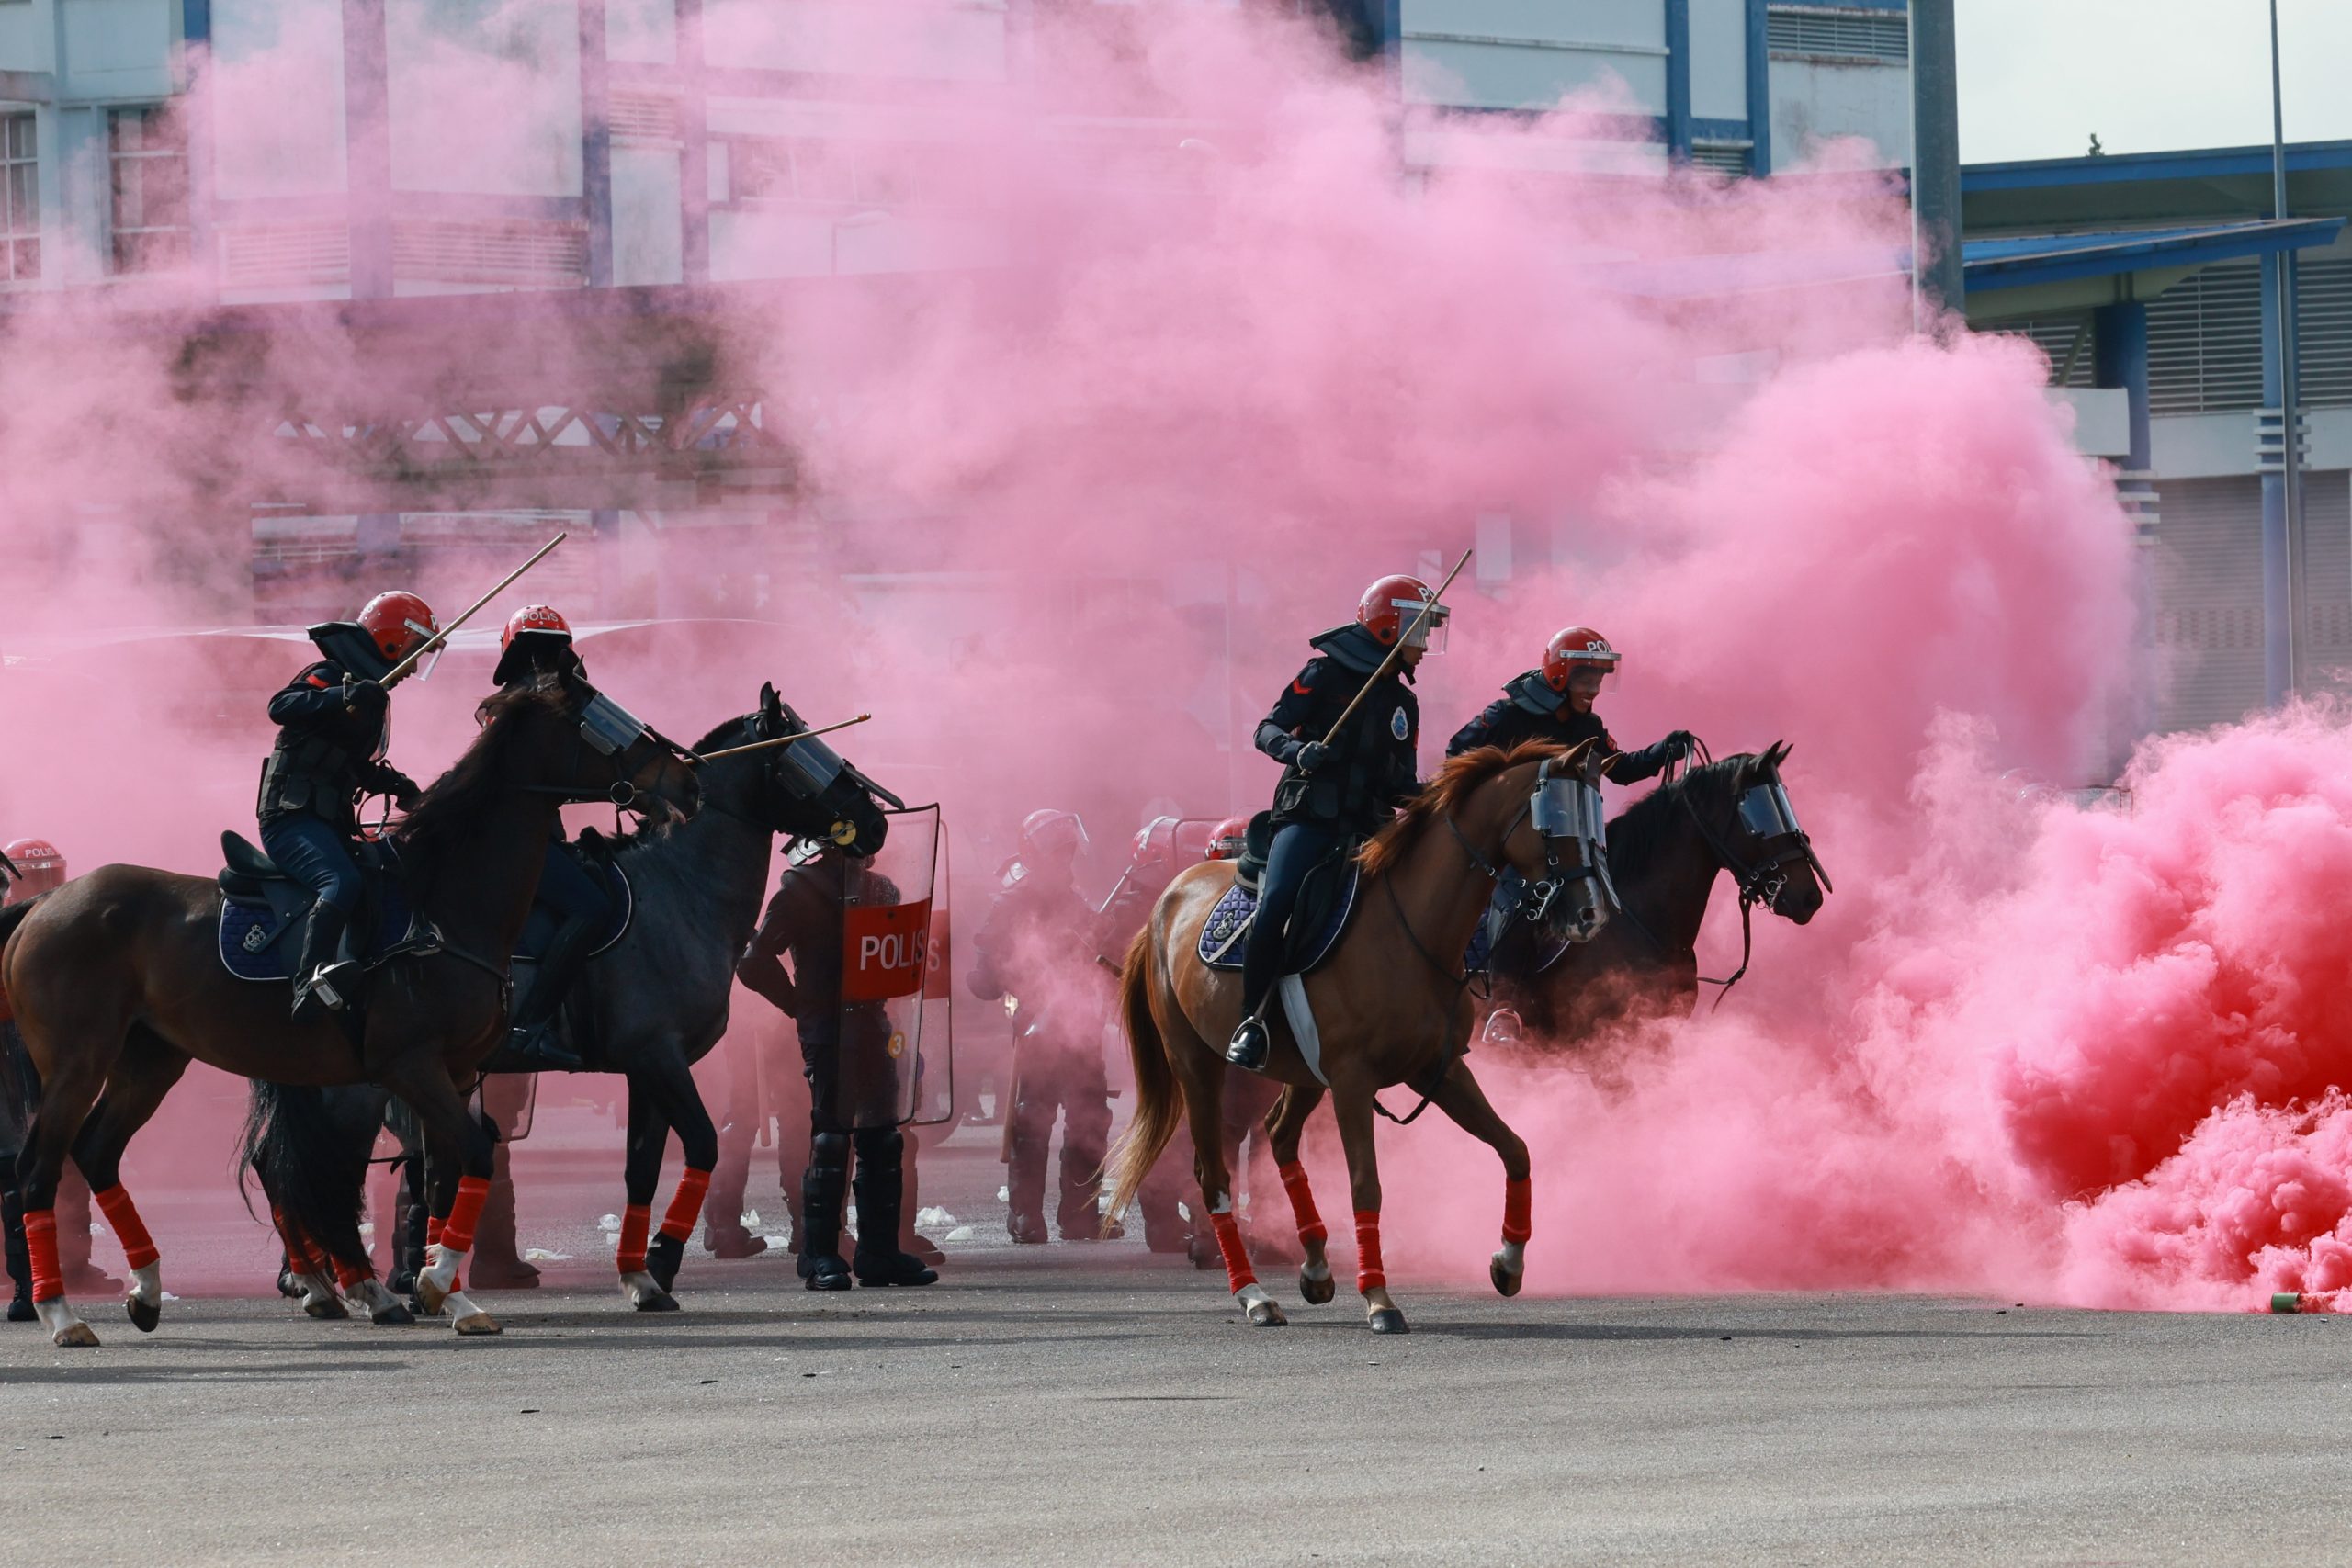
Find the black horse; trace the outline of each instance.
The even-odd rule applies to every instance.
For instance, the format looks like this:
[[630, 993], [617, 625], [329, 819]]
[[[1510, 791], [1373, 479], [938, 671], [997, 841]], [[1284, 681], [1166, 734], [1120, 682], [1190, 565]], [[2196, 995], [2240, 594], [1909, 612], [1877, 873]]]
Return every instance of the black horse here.
[[1579, 1048], [1609, 1031], [1649, 1017], [1687, 1016], [1697, 1003], [1701, 983], [1694, 946], [1718, 875], [1728, 872], [1739, 888], [1745, 949], [1748, 918], [1758, 904], [1802, 927], [1820, 909], [1830, 883], [1792, 807], [1778, 770], [1790, 747], [1778, 742], [1761, 754], [1737, 754], [1703, 764], [1648, 793], [1607, 823], [1607, 854], [1618, 912], [1589, 942], [1567, 947], [1547, 964], [1520, 928], [1498, 945], [1494, 1000], [1521, 1014], [1533, 1049]]
[[[622, 1073], [628, 1089], [625, 1179], [628, 1209], [618, 1264], [623, 1292], [639, 1311], [675, 1310], [671, 1292], [718, 1147], [717, 1131], [689, 1070], [726, 1032], [736, 964], [761, 916], [775, 835], [829, 838], [862, 856], [880, 850], [889, 825], [881, 803], [903, 805], [817, 740], [714, 760], [698, 768], [702, 807], [692, 821], [662, 833], [605, 840], [590, 852], [608, 857], [627, 874], [635, 902], [632, 919], [616, 945], [588, 964], [558, 1016], [558, 1038], [594, 1071]], [[340, 1212], [356, 1213], [367, 1150], [381, 1122], [385, 1100], [359, 1088], [327, 1091], [347, 1146], [334, 1202]], [[697, 755], [803, 732], [808, 728], [769, 685], [753, 712], [718, 727], [692, 748]], [[272, 1140], [281, 1133], [281, 1090], [256, 1083], [244, 1156], [274, 1201]], [[682, 1144], [687, 1173], [658, 1234], [636, 1227], [649, 1213], [671, 1132]], [[296, 1266], [294, 1283], [307, 1292], [306, 1311], [329, 1316], [327, 1282]]]

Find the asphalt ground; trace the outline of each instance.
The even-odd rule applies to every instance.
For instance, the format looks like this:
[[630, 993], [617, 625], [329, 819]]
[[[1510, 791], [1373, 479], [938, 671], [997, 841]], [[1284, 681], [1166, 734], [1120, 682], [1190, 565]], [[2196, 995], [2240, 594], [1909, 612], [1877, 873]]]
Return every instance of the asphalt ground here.
[[[605, 1258], [552, 1263], [546, 1288], [481, 1295], [508, 1325], [502, 1338], [461, 1342], [445, 1327], [310, 1322], [260, 1295], [171, 1302], [156, 1335], [136, 1335], [111, 1303], [84, 1303], [106, 1346], [63, 1353], [32, 1326], [0, 1329], [0, 1561], [30, 1563], [303, 1563], [387, 1558], [463, 1563], [1094, 1562], [2182, 1563], [2352, 1561], [2344, 1448], [2352, 1326], [2327, 1316], [2105, 1314], [1887, 1296], [1528, 1300], [1401, 1288], [1414, 1332], [1374, 1337], [1347, 1287], [1329, 1307], [1299, 1308], [1294, 1281], [1270, 1278], [1294, 1314], [1283, 1330], [1241, 1325], [1215, 1278], [1135, 1245], [1014, 1249], [1001, 1243], [1001, 1206], [959, 1244], [938, 1287], [821, 1297], [803, 1292], [780, 1256], [719, 1263], [693, 1253], [678, 1315], [631, 1314], [604, 1283]], [[925, 1201], [983, 1212], [998, 1178], [990, 1130], [971, 1129], [932, 1161]], [[566, 1194], [560, 1139], [524, 1163], [526, 1239]], [[595, 1235], [584, 1159], [575, 1235]]]

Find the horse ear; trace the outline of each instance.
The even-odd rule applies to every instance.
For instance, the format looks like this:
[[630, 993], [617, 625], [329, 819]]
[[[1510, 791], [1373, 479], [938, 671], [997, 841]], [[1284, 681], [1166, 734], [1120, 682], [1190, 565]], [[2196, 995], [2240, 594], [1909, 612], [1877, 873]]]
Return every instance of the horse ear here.
[[1792, 745], [1783, 739], [1773, 743], [1768, 750], [1765, 760], [1768, 765], [1774, 769], [1778, 768], [1790, 753]]
[[761, 709], [764, 713], [774, 716], [780, 709], [780, 696], [772, 682], [763, 682], [761, 692]]

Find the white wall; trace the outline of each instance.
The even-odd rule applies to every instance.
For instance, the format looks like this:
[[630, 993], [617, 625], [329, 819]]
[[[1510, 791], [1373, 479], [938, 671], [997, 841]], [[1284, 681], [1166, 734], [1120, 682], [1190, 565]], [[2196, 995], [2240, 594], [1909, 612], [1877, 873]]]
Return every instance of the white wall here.
[[681, 159], [675, 149], [616, 145], [611, 153], [614, 283], [620, 286], [676, 283], [683, 280], [683, 227], [681, 214]]
[[177, 30], [178, 7], [175, 0], [60, 0], [65, 75], [59, 84], [60, 98], [161, 97], [172, 91], [171, 55]]
[[1907, 68], [1891, 64], [1839, 64], [1775, 56], [1770, 62], [1772, 162], [1782, 170], [1804, 159], [1817, 143], [1838, 137], [1860, 137], [1876, 148], [1883, 167], [1907, 167], [1911, 157], [1910, 105]]
[[54, 0], [0, 0], [0, 69], [46, 73], [55, 68]]
[[[2153, 468], [2160, 479], [2211, 478], [2256, 473], [2255, 423], [2251, 412], [2157, 417], [2151, 422]], [[2352, 408], [2305, 409], [2306, 469], [2313, 470], [2352, 468]]]
[[1626, 89], [1623, 101], [1608, 105], [1612, 111], [1660, 116], [1666, 112], [1667, 54], [1663, 0], [1404, 0], [1401, 9], [1403, 81], [1408, 101], [1464, 107], [1535, 108], [1548, 107], [1571, 92], [1606, 91], [1612, 79]]
[[212, 53], [218, 109], [212, 118], [216, 190], [225, 199], [339, 193], [347, 187], [342, 7], [309, 0], [214, 0]]
[[1689, 0], [1692, 113], [1696, 118], [1745, 120], [1747, 117], [1747, 0]]
[[582, 135], [577, 17], [561, 7], [503, 5], [500, 0], [386, 0], [392, 181], [395, 190], [513, 196], [576, 197], [582, 193]]
[[875, 0], [708, 0], [704, 19], [705, 58], [709, 64], [839, 74], [958, 81], [999, 81], [1006, 73], [1004, 6], [988, 0], [933, 0], [926, 4]]

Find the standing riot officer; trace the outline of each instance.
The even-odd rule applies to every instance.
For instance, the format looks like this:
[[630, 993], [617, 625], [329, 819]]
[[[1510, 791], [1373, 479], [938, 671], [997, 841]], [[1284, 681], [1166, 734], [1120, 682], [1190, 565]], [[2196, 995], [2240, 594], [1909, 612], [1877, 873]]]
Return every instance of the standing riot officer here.
[[[891, 1023], [882, 1003], [842, 1004], [845, 909], [854, 891], [890, 902], [891, 891], [864, 863], [825, 840], [803, 840], [797, 863], [788, 866], [736, 973], [741, 982], [794, 1019], [811, 1096], [811, 1159], [803, 1179], [803, 1223], [798, 1228], [799, 1272], [810, 1290], [848, 1290], [853, 1270], [861, 1284], [921, 1286], [934, 1282], [938, 1274], [899, 1248], [904, 1190], [904, 1137], [897, 1123], [897, 1076], [889, 1052]], [[854, 1263], [842, 1262], [840, 1243], [853, 1142], [855, 1151], [858, 1233]]]
[[[1279, 976], [1288, 923], [1307, 873], [1353, 839], [1369, 836], [1418, 791], [1418, 703], [1408, 682], [1420, 660], [1444, 627], [1448, 614], [1419, 579], [1400, 575], [1380, 578], [1362, 596], [1354, 621], [1310, 639], [1317, 653], [1276, 702], [1255, 733], [1258, 749], [1283, 764], [1272, 815], [1273, 833], [1243, 961], [1243, 1016], [1227, 1052], [1227, 1060], [1254, 1072], [1264, 1067], [1272, 1040], [1261, 1013]], [[1343, 729], [1331, 732], [1361, 692], [1363, 696]]]
[[358, 836], [356, 804], [363, 792], [383, 793], [405, 810], [420, 794], [414, 783], [384, 761], [390, 734], [389, 693], [381, 682], [401, 660], [438, 632], [430, 606], [414, 594], [398, 591], [371, 598], [355, 622], [329, 622], [309, 628], [321, 656], [272, 697], [267, 712], [280, 732], [263, 773], [257, 810], [262, 845], [283, 871], [312, 888], [317, 897], [294, 972], [293, 1011], [297, 1020], [311, 1016], [313, 1000], [338, 1010], [347, 1003], [359, 964], [349, 929], [363, 890], [352, 846]]
[[[31, 1067], [13, 1024], [0, 1024], [0, 1235], [4, 1235], [6, 1269], [13, 1286], [6, 1315], [8, 1322], [34, 1322], [29, 1258], [23, 1225], [23, 1211], [16, 1182], [16, 1169], [31, 1109]], [[0, 906], [27, 902], [62, 885], [65, 877], [65, 862], [54, 846], [42, 840], [21, 839], [0, 849]], [[85, 1270], [87, 1267], [88, 1226], [86, 1189], [70, 1168], [61, 1184], [59, 1208], [65, 1209], [69, 1189], [79, 1190], [84, 1215], [77, 1229]], [[61, 1226], [61, 1248], [72, 1243], [72, 1231]]]
[[1106, 976], [1100, 965], [1097, 914], [1073, 882], [1075, 862], [1088, 841], [1082, 821], [1072, 813], [1041, 808], [1024, 819], [1016, 856], [1005, 867], [1002, 886], [972, 945], [978, 958], [967, 984], [983, 1000], [1008, 998], [1016, 1034], [1006, 1135], [1011, 1236], [1018, 1244], [1047, 1240], [1043, 1209], [1047, 1152], [1057, 1113], [1064, 1124], [1057, 1225], [1063, 1240], [1096, 1240], [1103, 1235], [1098, 1185], [1111, 1123], [1101, 1035], [1107, 1000]]

